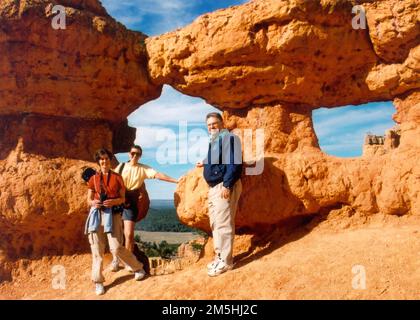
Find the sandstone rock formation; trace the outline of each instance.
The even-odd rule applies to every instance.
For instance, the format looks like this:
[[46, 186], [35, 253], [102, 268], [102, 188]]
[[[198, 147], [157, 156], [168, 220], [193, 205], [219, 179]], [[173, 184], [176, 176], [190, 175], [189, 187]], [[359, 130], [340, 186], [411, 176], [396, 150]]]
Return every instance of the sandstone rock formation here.
[[[37, 1], [25, 1], [3, 0], [0, 4], [0, 115], [22, 113], [37, 113], [46, 115], [109, 120], [113, 122], [121, 122], [140, 105], [158, 97], [160, 93], [160, 87], [149, 83], [146, 65], [147, 61], [144, 43], [145, 35], [139, 32], [130, 31], [107, 14], [104, 9], [97, 0]], [[55, 2], [66, 7], [66, 29], [55, 30], [52, 26], [53, 19], [56, 15], [52, 11]]]
[[198, 238], [198, 239], [183, 243], [178, 247], [177, 253], [176, 257], [165, 259], [166, 258], [157, 257], [149, 258], [151, 268], [150, 273], [152, 275], [161, 275], [170, 274], [187, 268], [194, 264], [199, 260], [207, 240], [203, 238]]
[[149, 66], [152, 79], [157, 84], [168, 83], [187, 94], [202, 97], [209, 103], [223, 109], [285, 104], [304, 105], [314, 107], [341, 106], [379, 100], [387, 100], [410, 89], [419, 87], [418, 67], [419, 23], [419, 2], [414, 0], [357, 1], [365, 6], [369, 29], [352, 29], [352, 8], [356, 1], [326, 0], [320, 1], [290, 0], [258, 0], [240, 6], [204, 15], [185, 28], [156, 37], [146, 39], [147, 49], [150, 57]]
[[[86, 243], [80, 232], [83, 223], [85, 186], [76, 179], [94, 149], [102, 144], [118, 152], [135, 137], [125, 121], [127, 115], [141, 104], [157, 97], [163, 84], [169, 84], [185, 94], [201, 97], [223, 111], [228, 129], [264, 129], [264, 156], [246, 158], [249, 163], [262, 161], [265, 170], [259, 175], [244, 175], [244, 188], [237, 216], [238, 230], [254, 233], [288, 220], [331, 211], [369, 215], [379, 212], [396, 215], [415, 215], [420, 213], [418, 156], [420, 147], [420, 88], [419, 3], [415, 0], [316, 0], [254, 0], [243, 5], [204, 15], [185, 28], [152, 38], [127, 30], [108, 16], [98, 1], [59, 1], [66, 6], [68, 25], [67, 31], [51, 29], [51, 5], [45, 1], [0, 1], [0, 150], [0, 206], [1, 254], [7, 258], [79, 251]], [[394, 118], [401, 128], [400, 146], [383, 153], [359, 158], [343, 159], [327, 155], [320, 150], [312, 122], [312, 110], [321, 107], [333, 107], [393, 99], [397, 112]], [[207, 188], [199, 168], [184, 177], [175, 195], [178, 214], [183, 223], [209, 231], [205, 196]], [[352, 7], [359, 3], [366, 8], [368, 29], [352, 29]], [[258, 150], [254, 140], [252, 150]]]
[[[184, 93], [200, 96], [223, 110], [228, 129], [264, 129], [264, 172], [259, 176], [243, 176], [244, 189], [236, 220], [238, 229], [257, 231], [261, 226], [275, 224], [296, 216], [302, 216], [344, 207], [367, 215], [379, 212], [398, 215], [420, 213], [419, 180], [420, 172], [416, 163], [419, 151], [419, 131], [420, 46], [419, 3], [415, 1], [361, 1], [365, 7], [369, 29], [352, 30], [351, 1], [267, 1], [261, 0], [203, 16], [183, 29], [146, 40], [152, 79], [156, 83], [170, 83]], [[358, 159], [341, 159], [329, 156], [320, 151], [311, 120], [311, 111], [316, 108], [393, 99], [397, 109], [395, 121], [401, 125], [401, 142], [398, 148], [371, 154]], [[202, 170], [196, 169], [187, 175], [178, 188], [175, 199], [181, 220], [189, 225], [209, 230], [206, 203], [207, 186], [202, 180]]]
[[44, 157], [22, 152], [22, 148], [18, 147], [6, 160], [0, 161], [0, 211], [0, 258], [14, 259], [18, 257], [45, 256], [59, 253], [64, 254], [71, 254], [77, 251], [84, 251], [89, 247], [84, 236], [83, 222], [86, 216], [86, 186], [81, 182], [80, 175], [82, 169], [91, 164], [85, 161], [60, 158], [53, 160]]
[[[97, 0], [30, 1], [1, 0], [0, 6], [0, 265], [2, 259], [11, 259], [52, 254], [66, 254], [86, 249], [88, 244], [83, 234], [83, 225], [87, 209], [85, 204], [86, 188], [80, 177], [83, 167], [96, 165], [91, 162], [94, 151], [100, 147], [106, 147], [116, 152], [126, 151], [135, 138], [135, 129], [128, 127], [127, 116], [140, 105], [160, 96], [161, 86], [152, 84], [149, 80], [144, 40], [146, 36], [139, 32], [130, 31], [111, 17]], [[53, 18], [59, 14], [52, 11], [55, 4], [65, 6], [66, 28], [55, 30], [52, 26]]]

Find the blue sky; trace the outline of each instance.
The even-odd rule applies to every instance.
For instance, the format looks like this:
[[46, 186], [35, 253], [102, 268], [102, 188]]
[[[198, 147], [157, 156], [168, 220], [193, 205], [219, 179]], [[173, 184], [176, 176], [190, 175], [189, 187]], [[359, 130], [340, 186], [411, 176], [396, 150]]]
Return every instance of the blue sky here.
[[199, 16], [205, 13], [212, 12], [218, 9], [245, 3], [248, 0], [154, 0], [101, 0], [102, 4], [113, 17], [131, 29], [140, 31], [150, 36], [157, 35], [177, 29], [189, 24]]
[[[141, 162], [150, 165], [158, 171], [168, 174], [175, 178], [179, 178], [193, 168], [196, 160], [204, 156], [207, 146], [206, 128], [204, 123], [205, 115], [209, 112], [217, 110], [200, 99], [187, 96], [180, 93], [169, 86], [164, 86], [161, 97], [144, 105], [131, 114], [128, 118], [130, 125], [137, 128], [137, 134], [136, 143], [143, 147], [144, 153]], [[385, 130], [396, 124], [390, 119], [395, 110], [390, 101], [359, 106], [344, 106], [340, 108], [329, 109], [321, 108], [313, 111], [314, 125], [322, 150], [329, 154], [341, 157], [355, 157], [361, 155], [364, 137], [367, 132], [375, 134], [384, 134]], [[152, 36], [175, 30], [191, 23], [200, 15], [223, 8], [244, 3], [247, 0], [195, 0], [191, 1], [179, 0], [101, 0], [110, 15], [130, 29], [141, 31], [147, 35]], [[173, 199], [173, 195], [176, 185], [159, 181], [148, 180], [146, 184], [152, 199]], [[122, 162], [128, 159], [127, 154], [118, 154], [117, 158]], [[187, 146], [189, 153], [182, 152], [182, 146]]]

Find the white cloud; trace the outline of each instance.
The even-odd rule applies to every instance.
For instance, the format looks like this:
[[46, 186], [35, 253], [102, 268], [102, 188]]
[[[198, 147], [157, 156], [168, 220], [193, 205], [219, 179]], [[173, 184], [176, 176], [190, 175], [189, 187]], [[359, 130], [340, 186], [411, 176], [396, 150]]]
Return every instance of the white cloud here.
[[179, 132], [179, 130], [173, 130], [169, 128], [154, 126], [141, 126], [137, 127], [136, 138], [135, 143], [140, 145], [144, 148], [155, 148], [159, 147], [163, 143], [167, 143], [176, 145], [177, 141], [185, 141], [188, 137], [188, 133], [183, 131]]
[[103, 5], [110, 10], [114, 11], [118, 10], [122, 10], [127, 7], [132, 8], [137, 8], [137, 10], [143, 13], [154, 14], [168, 14], [174, 11], [186, 10], [194, 5], [190, 2], [182, 0], [119, 0], [102, 0]]
[[184, 164], [188, 163], [195, 164], [198, 160], [196, 159], [203, 159], [206, 155], [208, 143], [208, 137], [207, 133], [204, 129], [196, 128], [191, 129], [186, 127], [177, 129], [149, 126], [151, 127], [141, 127], [137, 128], [137, 135], [135, 143], [140, 145], [144, 149], [144, 154], [143, 158], [148, 159], [153, 159], [163, 164], [164, 159], [171, 158], [171, 163], [174, 164], [179, 163]]
[[220, 111], [210, 105], [209, 105], [199, 98], [193, 98], [182, 94], [169, 86], [164, 86], [161, 97], [156, 100], [150, 102], [143, 105], [129, 116], [128, 119], [130, 125], [135, 127], [142, 126], [149, 126], [178, 125], [179, 121], [186, 121], [190, 124], [205, 124], [205, 116], [210, 112]]
[[137, 128], [135, 143], [140, 145], [144, 150], [143, 159], [152, 160], [162, 163], [161, 159], [166, 157], [166, 153], [173, 156], [174, 162], [184, 164], [186, 163], [195, 164], [198, 159], [203, 159], [207, 151], [208, 143], [208, 135], [205, 123], [206, 114], [210, 112], [219, 111], [215, 108], [207, 104], [201, 98], [194, 98], [180, 93], [169, 86], [164, 86], [161, 97], [142, 106], [131, 114], [128, 118], [129, 125]]
[[162, 131], [163, 133], [167, 133], [170, 129], [162, 127], [154, 126], [156, 127], [150, 126], [140, 126], [138, 127], [137, 127], [135, 143], [142, 146], [142, 148], [155, 148], [159, 146], [161, 142], [157, 141], [157, 135], [159, 131]]
[[373, 107], [371, 106], [348, 107], [333, 109], [316, 109], [313, 114], [314, 127], [318, 137], [321, 139], [331, 135], [346, 128], [353, 130], [351, 127], [362, 128], [367, 131], [373, 131], [369, 130], [372, 125], [385, 124], [390, 128], [392, 125], [392, 114], [396, 111], [388, 104], [380, 104]]

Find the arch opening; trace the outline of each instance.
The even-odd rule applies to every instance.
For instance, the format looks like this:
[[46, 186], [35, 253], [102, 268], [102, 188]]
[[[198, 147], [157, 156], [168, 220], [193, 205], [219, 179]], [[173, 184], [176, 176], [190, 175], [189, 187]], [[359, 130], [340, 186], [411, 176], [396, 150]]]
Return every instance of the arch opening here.
[[354, 106], [353, 105], [330, 109], [326, 108], [320, 108], [312, 111], [312, 116], [314, 129], [317, 136], [321, 150], [329, 155], [344, 158], [360, 157], [365, 155], [369, 155], [382, 152], [384, 148], [397, 148], [399, 143], [398, 126], [392, 118], [392, 116], [396, 111], [391, 101], [377, 102]]
[[[195, 167], [197, 161], [204, 159], [208, 144], [208, 136], [205, 119], [207, 113], [220, 111], [204, 102], [202, 99], [190, 97], [179, 92], [169, 86], [165, 85], [160, 97], [141, 106], [128, 117], [128, 125], [137, 129], [135, 144], [142, 147], [143, 153], [139, 162], [148, 166], [175, 179], [179, 178]], [[145, 253], [150, 257], [157, 255], [156, 259], [160, 258], [164, 250], [176, 252], [181, 244], [193, 240], [202, 241], [205, 234], [197, 229], [191, 228], [181, 223], [178, 218], [174, 204], [174, 193], [176, 189], [176, 184], [148, 178], [145, 182], [151, 202], [149, 211], [146, 218], [137, 223], [135, 229], [135, 239]], [[128, 152], [116, 154], [117, 160], [124, 163], [129, 160]], [[159, 262], [152, 268], [158, 269]]]

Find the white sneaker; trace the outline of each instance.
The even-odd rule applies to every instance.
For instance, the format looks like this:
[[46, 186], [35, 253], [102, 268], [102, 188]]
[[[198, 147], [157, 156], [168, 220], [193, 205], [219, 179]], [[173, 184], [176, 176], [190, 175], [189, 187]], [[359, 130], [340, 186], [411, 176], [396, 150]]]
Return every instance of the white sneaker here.
[[106, 292], [105, 291], [104, 287], [102, 283], [96, 283], [95, 290], [96, 295], [102, 295]]
[[211, 263], [207, 264], [207, 270], [208, 272], [217, 266], [217, 264], [222, 260], [218, 257], [216, 257]]
[[217, 276], [227, 271], [232, 270], [233, 266], [234, 265], [230, 265], [226, 264], [223, 260], [220, 260], [215, 267], [211, 269], [208, 271], [208, 275], [211, 277]]
[[134, 279], [137, 281], [142, 280], [146, 275], [145, 271], [143, 270], [145, 269], [141, 269], [141, 270], [134, 273]]
[[113, 260], [111, 263], [111, 271], [114, 272], [120, 271], [119, 270], [119, 260], [117, 259], [118, 260]]

